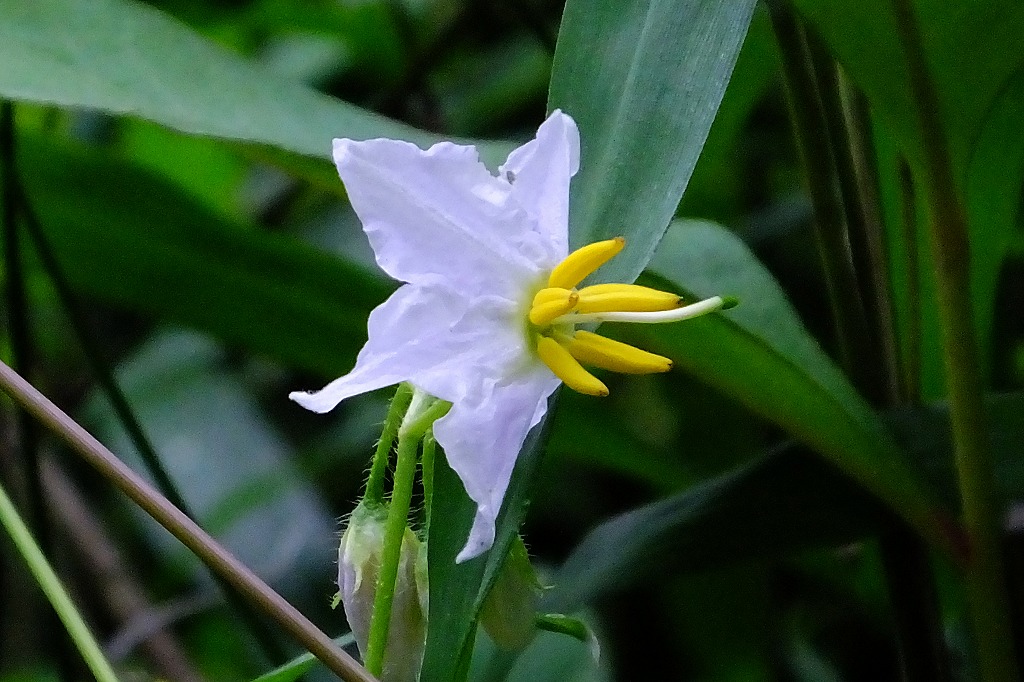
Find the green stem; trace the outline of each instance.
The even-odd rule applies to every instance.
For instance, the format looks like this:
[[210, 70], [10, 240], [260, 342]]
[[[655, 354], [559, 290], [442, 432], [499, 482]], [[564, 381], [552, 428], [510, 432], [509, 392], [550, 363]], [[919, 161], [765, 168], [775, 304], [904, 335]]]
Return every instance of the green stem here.
[[910, 75], [910, 82], [925, 152], [918, 169], [925, 192], [937, 286], [939, 312], [942, 329], [953, 438], [965, 526], [972, 546], [964, 574], [982, 678], [991, 682], [1019, 680], [1003, 555], [1002, 508], [995, 487], [995, 478], [986, 425], [982, 381], [971, 301], [969, 243], [966, 217], [953, 176], [951, 160], [939, 115], [939, 101], [927, 68], [919, 30], [910, 0], [892, 0]]
[[403, 427], [399, 430], [398, 443], [398, 452], [380, 567], [376, 588], [365, 659], [365, 665], [372, 674], [381, 676], [390, 626], [392, 608], [402, 546], [407, 526], [416, 468], [418, 447], [422, 432], [412, 432]]
[[424, 498], [425, 518], [425, 525], [429, 532], [434, 486], [434, 464], [436, 449], [436, 442], [434, 438], [432, 427], [425, 432], [423, 439], [421, 462], [421, 472]]
[[277, 622], [303, 646], [321, 660], [334, 673], [348, 682], [376, 682], [374, 678], [349, 655], [336, 647], [330, 638], [322, 632], [293, 606], [273, 590], [142, 478], [123, 463], [95, 438], [4, 363], [0, 362], [0, 389], [62, 439], [70, 448], [172, 534], [217, 574], [224, 578], [244, 596]]
[[98, 644], [50, 565], [8, 496], [6, 490], [0, 484], [0, 522], [5, 528], [38, 584], [53, 607], [95, 678], [100, 682], [117, 682], [117, 677]]
[[796, 143], [802, 163], [815, 216], [814, 227], [835, 326], [840, 364], [870, 398], [878, 399], [873, 381], [862, 380], [866, 364], [858, 359], [872, 357], [870, 331], [859, 294], [860, 288], [849, 250], [845, 208], [838, 184], [834, 155], [825, 111], [818, 85], [814, 62], [803, 28], [791, 8], [781, 0], [774, 0], [767, 3], [772, 24], [781, 52], [783, 73]]
[[412, 386], [407, 383], [401, 383], [398, 387], [392, 400], [384, 424], [381, 436], [377, 444], [372, 461], [370, 474], [366, 486], [365, 499], [370, 502], [382, 503], [384, 495], [384, 488], [386, 472], [391, 449], [411, 400], [413, 392]]
[[845, 128], [848, 143], [842, 156], [848, 163], [848, 169], [840, 171], [841, 176], [851, 174], [852, 194], [848, 200], [850, 223], [851, 244], [859, 244], [853, 251], [854, 268], [862, 282], [862, 298], [869, 328], [873, 330], [878, 350], [881, 382], [880, 390], [885, 404], [894, 405], [900, 403], [900, 368], [886, 235], [883, 219], [875, 150], [871, 136], [871, 124], [868, 106], [863, 94], [858, 91], [838, 66], [833, 65], [837, 105], [841, 110], [839, 124]]
[[919, 404], [921, 400], [921, 368], [922, 322], [921, 289], [918, 236], [918, 222], [915, 197], [911, 172], [905, 160], [900, 157], [897, 168], [900, 197], [900, 227], [906, 255], [905, 266], [908, 291], [906, 316], [907, 320], [903, 354], [902, 389], [904, 399], [911, 404]]

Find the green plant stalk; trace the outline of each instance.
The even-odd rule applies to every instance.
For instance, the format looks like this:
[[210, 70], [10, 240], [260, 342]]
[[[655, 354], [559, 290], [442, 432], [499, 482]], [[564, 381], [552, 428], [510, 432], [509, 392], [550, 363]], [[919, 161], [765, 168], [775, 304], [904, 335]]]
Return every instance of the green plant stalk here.
[[64, 625], [70, 637], [94, 676], [100, 682], [117, 682], [117, 677], [98, 644], [38, 545], [33, 538], [27, 526], [18, 513], [5, 489], [0, 484], [0, 521], [40, 587]]
[[993, 463], [987, 433], [981, 372], [975, 334], [970, 289], [969, 239], [966, 217], [953, 176], [951, 160], [939, 116], [938, 98], [927, 68], [919, 30], [910, 0], [891, 0], [905, 54], [925, 152], [918, 171], [923, 182], [936, 276], [954, 447], [964, 521], [971, 547], [964, 575], [982, 678], [990, 682], [1019, 680], [1003, 555], [1002, 510], [996, 491]]
[[0, 361], [0, 389], [62, 439], [70, 448], [179, 540], [208, 566], [279, 624], [303, 646], [321, 660], [333, 672], [347, 682], [375, 682], [375, 678], [346, 653], [335, 646], [332, 640], [189, 518], [120, 460], [87, 431], [39, 392], [6, 364]]
[[417, 452], [422, 432], [412, 432], [404, 427], [399, 430], [398, 450], [393, 487], [386, 525], [380, 568], [375, 593], [364, 664], [373, 675], [381, 676], [390, 626], [392, 608], [403, 541], [407, 526], [417, 462]]
[[815, 234], [834, 320], [840, 364], [862, 392], [877, 402], [876, 377], [863, 375], [864, 363], [857, 362], [857, 358], [871, 357], [871, 334], [859, 294], [860, 288], [849, 250], [845, 208], [839, 186], [827, 120], [818, 86], [814, 63], [802, 26], [790, 7], [781, 0], [773, 0], [767, 3], [772, 26], [780, 48], [786, 92], [796, 144], [804, 169], [815, 217]]
[[421, 458], [421, 473], [424, 499], [425, 519], [425, 525], [429, 533], [434, 486], [434, 463], [436, 452], [436, 441], [431, 427], [424, 433]]
[[364, 497], [370, 502], [383, 503], [386, 471], [391, 449], [412, 398], [413, 390], [411, 385], [403, 382], [398, 386], [389, 407], [380, 438], [377, 444], [373, 457], [369, 476]]
[[873, 329], [880, 359], [882, 386], [881, 393], [887, 404], [897, 405], [900, 400], [900, 368], [886, 235], [883, 222], [876, 156], [871, 135], [870, 113], [864, 97], [837, 65], [833, 65], [835, 100], [834, 106], [840, 107], [837, 124], [845, 129], [848, 143], [842, 158], [840, 177], [849, 176], [851, 194], [848, 201], [849, 229], [852, 244], [860, 244], [853, 251], [854, 267], [862, 281], [862, 298], [869, 328]]
[[918, 222], [915, 197], [911, 172], [905, 160], [901, 158], [898, 163], [898, 179], [900, 195], [900, 227], [906, 253], [906, 260], [905, 264], [908, 288], [906, 337], [903, 342], [904, 350], [903, 355], [902, 390], [904, 401], [918, 405], [921, 401], [921, 371], [922, 321], [921, 288], [918, 237]]

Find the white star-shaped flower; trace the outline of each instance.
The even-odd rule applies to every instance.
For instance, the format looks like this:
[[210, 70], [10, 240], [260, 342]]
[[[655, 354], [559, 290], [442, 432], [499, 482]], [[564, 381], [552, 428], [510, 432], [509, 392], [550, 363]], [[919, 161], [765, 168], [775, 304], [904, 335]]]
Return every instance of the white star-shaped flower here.
[[548, 398], [562, 382], [586, 394], [607, 395], [607, 388], [579, 363], [632, 374], [670, 370], [670, 360], [575, 328], [578, 323], [606, 321], [658, 322], [679, 320], [723, 307], [719, 297], [682, 307], [678, 296], [628, 284], [606, 284], [576, 289], [579, 283], [624, 247], [622, 238], [599, 242], [568, 254], [569, 183], [579, 166], [579, 135], [574, 119], [557, 110], [540, 127], [535, 138], [512, 152], [496, 177], [480, 162], [476, 148], [442, 142], [425, 151], [410, 143], [386, 139], [334, 141], [334, 158], [354, 210], [361, 220], [381, 269], [405, 284], [368, 316], [368, 339], [351, 372], [314, 393], [294, 392], [289, 397], [312, 411], [326, 413], [347, 397], [406, 381], [419, 390], [451, 403], [451, 410], [434, 424], [434, 436], [478, 508], [468, 541], [456, 560], [474, 559], [493, 544], [496, 519], [519, 452], [529, 431], [545, 417]]

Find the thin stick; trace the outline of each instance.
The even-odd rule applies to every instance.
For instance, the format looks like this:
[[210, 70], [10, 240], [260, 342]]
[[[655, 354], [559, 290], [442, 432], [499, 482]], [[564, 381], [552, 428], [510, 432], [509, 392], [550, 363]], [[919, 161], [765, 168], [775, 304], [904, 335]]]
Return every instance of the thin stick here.
[[194, 553], [216, 573], [224, 578], [284, 628], [303, 646], [317, 657], [333, 672], [348, 682], [374, 682], [374, 678], [350, 656], [335, 645], [332, 640], [197, 525], [121, 461], [95, 438], [4, 363], [0, 362], [0, 388], [44, 425], [60, 437], [91, 466], [111, 482]]

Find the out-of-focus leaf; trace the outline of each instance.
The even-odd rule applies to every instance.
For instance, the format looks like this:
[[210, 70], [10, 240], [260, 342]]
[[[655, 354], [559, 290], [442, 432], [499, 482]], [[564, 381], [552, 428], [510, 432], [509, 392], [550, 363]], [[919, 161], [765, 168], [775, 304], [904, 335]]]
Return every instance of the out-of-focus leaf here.
[[500, 650], [487, 638], [481, 637], [470, 678], [471, 682], [608, 682], [613, 678], [607, 657], [595, 658], [596, 652], [590, 645], [563, 634], [540, 632], [529, 647], [520, 653], [512, 653]]
[[[943, 402], [923, 407], [902, 408], [889, 415], [887, 420], [896, 438], [951, 504], [957, 504], [958, 496], [948, 405]], [[987, 394], [986, 399], [990, 445], [995, 467], [995, 481], [997, 488], [1005, 502], [1024, 500], [1024, 423], [1020, 416], [1024, 413], [1024, 393]]]
[[723, 221], [727, 224], [745, 215], [752, 165], [757, 163], [758, 155], [751, 153], [751, 139], [742, 135], [746, 130], [755, 107], [762, 102], [778, 80], [780, 69], [777, 47], [765, 11], [755, 10], [750, 26], [721, 104], [681, 203], [679, 214]]
[[526, 107], [543, 101], [550, 75], [551, 57], [536, 40], [522, 38], [501, 42], [482, 54], [457, 54], [434, 79], [435, 87], [441, 91], [442, 116], [451, 130], [461, 135], [477, 135], [512, 121], [517, 116], [521, 116]]
[[577, 119], [582, 139], [581, 168], [571, 187], [570, 244], [574, 248], [601, 239], [623, 235], [630, 241], [627, 249], [597, 274], [606, 281], [631, 281], [643, 270], [675, 211], [698, 158], [727, 85], [751, 17], [754, 1], [664, 0], [624, 3], [613, 0], [569, 0], [564, 13], [553, 67], [548, 108], [560, 108]]
[[[1024, 61], [1019, 39], [1024, 32], [1024, 5], [1013, 0], [992, 0], [980, 3], [951, 3], [940, 0], [914, 0], [914, 9], [921, 31], [928, 66], [938, 94], [940, 111], [957, 168], [962, 173], [971, 155], [975, 138], [994, 101], [1004, 89], [1008, 80]], [[826, 40], [848, 74], [864, 91], [876, 112], [899, 139], [904, 152], [915, 162], [923, 158], [924, 149], [912, 100], [912, 91], [905, 58], [891, 4], [885, 0], [863, 0], [854, 4], [839, 0], [795, 0], [795, 5], [816, 32]]]
[[[214, 343], [197, 335], [179, 332], [158, 334], [117, 368], [118, 380], [170, 477], [174, 480], [199, 521], [237, 557], [290, 594], [305, 593], [313, 576], [323, 579], [329, 572], [336, 547], [334, 518], [303, 477], [289, 463], [287, 442], [263, 417], [237, 375], [219, 365], [221, 352]], [[146, 471], [127, 434], [104, 400], [97, 394], [87, 404], [85, 419], [95, 434], [138, 471]], [[150, 539], [168, 555], [196, 570], [200, 564], [195, 557], [168, 534], [154, 528]]]
[[[572, 610], [609, 591], [623, 589], [651, 575], [702, 571], [731, 564], [777, 558], [808, 548], [846, 543], [889, 528], [896, 520], [896, 515], [855, 482], [808, 451], [792, 446], [786, 446], [722, 475], [704, 481], [679, 494], [613, 518], [590, 532], [572, 553], [553, 580], [555, 587], [547, 596], [543, 608]], [[954, 504], [957, 497], [947, 406], [933, 406], [901, 409], [886, 417], [898, 440], [943, 498]], [[988, 395], [989, 429], [1001, 493], [1007, 501], [1024, 498], [1024, 423], [1018, 418], [1024, 408], [1024, 393]]]
[[[980, 345], [987, 363], [997, 277], [1014, 232], [1019, 230], [1018, 213], [1024, 174], [1024, 152], [1019, 144], [1007, 144], [1024, 126], [1024, 110], [1021, 106], [1023, 52], [1019, 36], [1024, 35], [1024, 4], [1012, 0], [960, 3], [937, 0], [917, 0], [912, 3], [920, 27], [927, 65], [937, 92], [940, 116], [952, 158], [954, 178], [965, 197], [972, 247], [972, 288]], [[891, 5], [887, 0], [867, 0], [851, 3], [840, 0], [796, 0], [795, 4], [817, 34], [822, 36], [855, 84], [862, 88], [885, 134], [893, 137], [897, 150], [915, 166], [921, 162], [926, 152], [916, 115], [906, 63]], [[943, 394], [937, 320], [932, 297], [924, 296], [923, 391], [925, 399], [935, 399]], [[907, 279], [902, 253], [916, 245], [903, 245], [896, 207], [891, 210], [887, 222], [894, 278]], [[892, 170], [882, 169], [890, 184], [885, 193], [890, 204], [898, 200]], [[901, 315], [901, 335], [907, 339], [907, 316]], [[906, 297], [896, 297], [897, 308], [907, 309]], [[927, 261], [923, 261], [922, 277], [928, 277]], [[905, 283], [896, 287], [897, 292], [908, 290]], [[931, 257], [927, 246], [922, 254]]]
[[192, 327], [266, 355], [291, 366], [335, 375], [348, 370], [365, 336], [368, 311], [387, 296], [389, 286], [363, 270], [288, 237], [247, 230], [223, 218], [166, 181], [136, 167], [78, 147], [26, 139], [21, 146], [20, 162], [28, 193], [59, 260], [76, 288], [104, 302]]
[[778, 425], [820, 453], [895, 509], [909, 524], [938, 547], [954, 554], [956, 545], [946, 513], [934, 503], [934, 494], [913, 470], [878, 418], [808, 333], [773, 278], [735, 236], [714, 224], [686, 221], [673, 226], [652, 262], [652, 271], [666, 283], [695, 298], [718, 294], [738, 295], [742, 304], [733, 310], [674, 325], [656, 325], [636, 332], [643, 346], [671, 357], [679, 368], [694, 375]]
[[[207, 41], [173, 18], [134, 0], [0, 0], [0, 84], [0, 97], [67, 107], [94, 109], [113, 114], [138, 116], [187, 133], [266, 145], [307, 156], [329, 158], [332, 137], [360, 139], [391, 137], [428, 145], [438, 138], [288, 81]], [[499, 159], [507, 145], [499, 144], [490, 159]]]
[[[572, 417], [555, 419], [552, 425], [551, 437], [546, 446], [549, 456], [570, 457], [588, 464], [605, 467], [647, 482], [661, 490], [674, 491], [691, 480], [690, 470], [676, 453], [652, 449], [628, 430], [626, 422], [609, 401], [596, 401], [591, 397], [567, 391], [560, 398], [560, 414]], [[636, 409], [644, 410], [642, 405]]]
[[553, 579], [555, 587], [546, 594], [542, 609], [571, 612], [607, 591], [625, 588], [653, 574], [704, 570], [732, 563], [781, 557], [800, 549], [855, 540], [893, 521], [893, 516], [871, 496], [829, 464], [807, 452], [787, 447], [727, 473], [703, 482], [679, 494], [616, 517], [592, 530], [574, 550]]
[[1006, 84], [988, 112], [978, 134], [969, 166], [966, 190], [966, 208], [970, 227], [972, 287], [981, 346], [987, 351], [992, 332], [997, 287], [1001, 270], [1014, 241], [1022, 232], [1021, 214], [1024, 185], [1024, 145], [1007, 141], [1018, 139], [1024, 124], [1024, 68], [1020, 68]]

